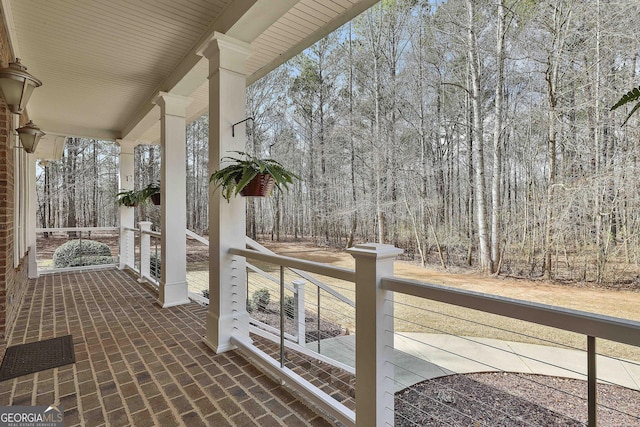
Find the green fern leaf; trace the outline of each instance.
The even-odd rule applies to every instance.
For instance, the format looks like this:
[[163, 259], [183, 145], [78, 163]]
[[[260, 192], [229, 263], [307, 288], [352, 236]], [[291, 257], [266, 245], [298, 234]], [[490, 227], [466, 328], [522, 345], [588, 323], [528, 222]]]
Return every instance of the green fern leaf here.
[[640, 87], [633, 89], [625, 94], [619, 99], [617, 103], [612, 106], [610, 110], [612, 111], [630, 102], [637, 101], [640, 97]]

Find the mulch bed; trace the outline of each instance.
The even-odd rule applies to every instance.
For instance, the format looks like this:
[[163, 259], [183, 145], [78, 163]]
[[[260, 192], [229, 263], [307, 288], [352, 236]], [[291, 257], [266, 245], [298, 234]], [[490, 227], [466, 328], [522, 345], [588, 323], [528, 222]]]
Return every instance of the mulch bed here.
[[[321, 339], [325, 339], [349, 334], [349, 331], [341, 326], [324, 318], [320, 318], [320, 328], [318, 328], [318, 319], [316, 313], [310, 310], [305, 310], [305, 342], [313, 342], [318, 340], [318, 334]], [[251, 313], [251, 317], [270, 326], [280, 329], [280, 308], [279, 303], [271, 303], [264, 309], [260, 310], [256, 309]], [[290, 319], [285, 316], [285, 332], [292, 335], [297, 335], [297, 325], [292, 318]]]
[[[424, 381], [397, 393], [395, 399], [395, 426], [510, 426], [582, 426], [587, 424], [587, 385], [585, 381], [540, 375], [505, 373], [479, 373], [477, 374], [455, 375]], [[598, 384], [598, 427], [640, 426], [640, 392], [613, 385]]]

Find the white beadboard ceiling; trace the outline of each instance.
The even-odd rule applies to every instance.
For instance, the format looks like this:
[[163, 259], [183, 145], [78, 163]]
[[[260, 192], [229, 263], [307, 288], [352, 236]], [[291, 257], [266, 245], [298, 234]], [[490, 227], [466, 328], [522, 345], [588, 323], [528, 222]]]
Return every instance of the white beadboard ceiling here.
[[[76, 136], [110, 140], [124, 138], [146, 143], [159, 140], [159, 109], [151, 102], [160, 90], [194, 98], [187, 112], [191, 121], [206, 112], [208, 100], [207, 63], [195, 54], [196, 48], [216, 30], [252, 44], [252, 53], [247, 63], [246, 76], [250, 84], [377, 2], [379, 0], [0, 0], [3, 18], [8, 29], [14, 55], [20, 58], [30, 73], [42, 80], [43, 86], [35, 90], [28, 106], [29, 117], [49, 135]], [[45, 137], [41, 143], [43, 158], [49, 151], [47, 145], [56, 142], [54, 137]]]

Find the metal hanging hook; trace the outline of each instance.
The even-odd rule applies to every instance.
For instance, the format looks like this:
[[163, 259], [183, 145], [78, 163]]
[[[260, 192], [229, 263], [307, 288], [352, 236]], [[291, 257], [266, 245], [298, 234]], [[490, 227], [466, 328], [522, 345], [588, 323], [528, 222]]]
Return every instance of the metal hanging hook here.
[[232, 137], [235, 137], [235, 129], [234, 129], [236, 125], [240, 124], [249, 120], [255, 121], [253, 117], [247, 117], [247, 118], [232, 125]]

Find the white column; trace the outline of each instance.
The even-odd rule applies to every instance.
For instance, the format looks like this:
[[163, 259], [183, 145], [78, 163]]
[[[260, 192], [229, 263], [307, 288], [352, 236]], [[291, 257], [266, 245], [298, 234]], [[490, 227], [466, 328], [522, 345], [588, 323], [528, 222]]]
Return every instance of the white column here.
[[36, 180], [36, 158], [34, 154], [28, 155], [28, 206], [27, 210], [28, 220], [28, 232], [27, 230], [29, 256], [28, 261], [28, 274], [29, 278], [36, 278], [39, 276], [37, 264], [37, 237], [36, 233], [37, 221], [37, 203]]
[[355, 257], [356, 267], [356, 392], [356, 426], [385, 426], [394, 424], [394, 370], [390, 362], [393, 348], [393, 293], [381, 289], [381, 279], [386, 276], [393, 276], [394, 260], [403, 251], [391, 245], [379, 244], [361, 244], [347, 250]]
[[[135, 224], [134, 219], [135, 211], [134, 207], [120, 206], [119, 209], [120, 225], [121, 229], [120, 237], [119, 258], [119, 268], [124, 269], [126, 265], [134, 266], [134, 233], [123, 231], [123, 227], [133, 228]], [[135, 142], [122, 140], [116, 140], [120, 147], [119, 164], [119, 190], [134, 190], [134, 154]]]
[[[210, 188], [209, 207], [209, 237], [210, 241], [209, 276], [210, 303], [207, 318], [205, 344], [218, 353], [234, 348], [230, 341], [231, 333], [248, 338], [249, 319], [246, 310], [246, 270], [244, 258], [231, 255], [227, 252], [231, 247], [244, 248], [246, 231], [245, 208], [245, 200], [241, 197], [232, 198], [229, 203], [222, 198], [219, 191], [212, 193]], [[209, 60], [209, 172], [212, 173], [222, 167], [220, 159], [234, 151], [245, 151], [245, 133], [244, 124], [236, 127], [234, 137], [232, 137], [232, 125], [244, 119], [246, 115], [245, 102], [246, 80], [245, 75], [245, 63], [250, 51], [248, 44], [216, 32], [210, 41], [205, 43], [199, 52]]]
[[161, 107], [161, 232], [161, 274], [158, 304], [164, 307], [169, 307], [189, 303], [188, 294], [188, 285], [186, 279], [186, 118], [186, 108], [192, 99], [176, 95], [161, 92], [154, 102]]

